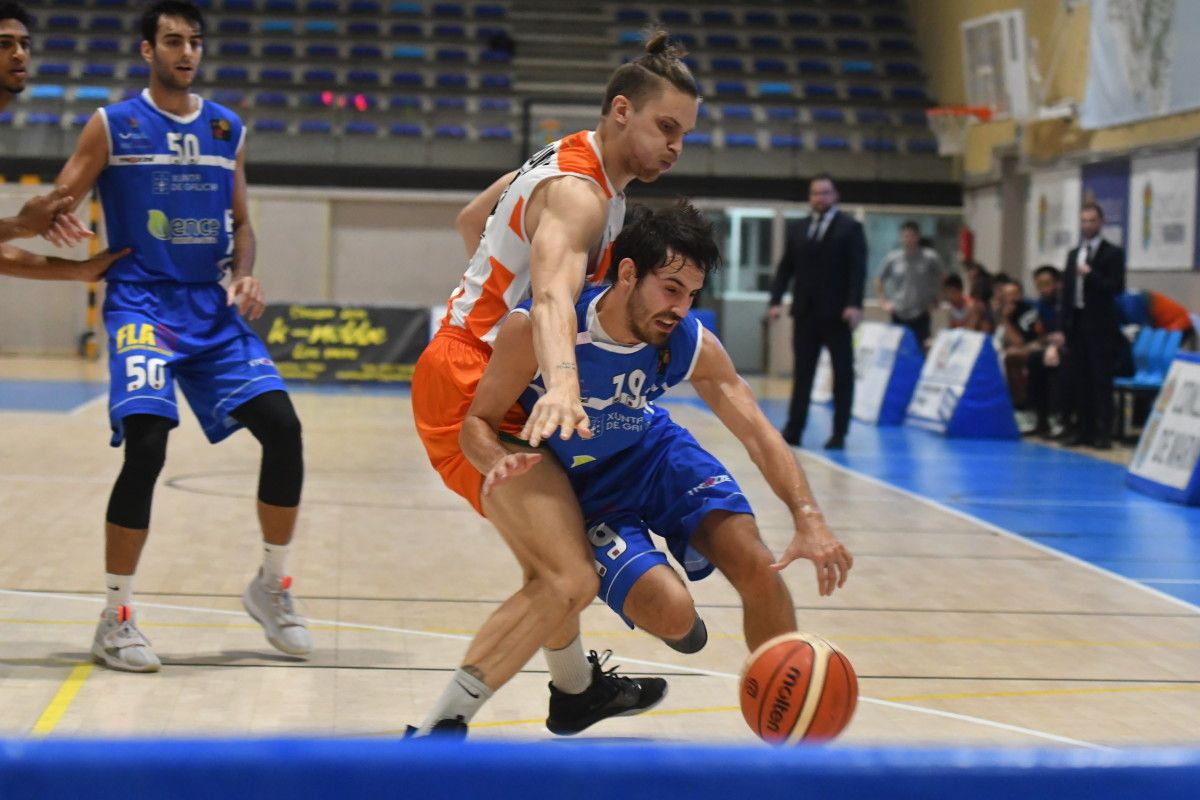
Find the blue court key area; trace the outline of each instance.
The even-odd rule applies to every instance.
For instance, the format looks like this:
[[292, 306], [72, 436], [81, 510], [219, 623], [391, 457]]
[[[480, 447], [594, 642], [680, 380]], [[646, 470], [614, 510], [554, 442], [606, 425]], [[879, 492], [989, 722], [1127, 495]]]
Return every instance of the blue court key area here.
[[107, 384], [102, 382], [76, 381], [9, 380], [0, 379], [0, 411], [15, 411], [66, 412], [107, 393]]

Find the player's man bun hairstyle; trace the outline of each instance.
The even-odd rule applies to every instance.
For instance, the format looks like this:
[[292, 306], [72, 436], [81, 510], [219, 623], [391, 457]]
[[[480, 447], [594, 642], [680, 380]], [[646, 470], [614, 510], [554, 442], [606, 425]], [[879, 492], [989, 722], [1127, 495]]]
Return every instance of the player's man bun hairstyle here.
[[665, 82], [691, 97], [699, 97], [699, 90], [695, 79], [684, 60], [687, 51], [676, 42], [670, 39], [668, 32], [661, 28], [655, 28], [647, 31], [643, 55], [616, 69], [608, 81], [601, 113], [607, 115], [617, 95], [624, 95], [637, 108], [649, 94], [661, 91]]
[[[639, 283], [650, 272], [672, 264], [682, 268], [681, 258], [693, 261], [706, 275], [719, 267], [721, 261], [720, 250], [715, 240], [713, 223], [685, 198], [681, 198], [673, 205], [653, 210], [643, 205], [634, 205], [627, 213], [624, 226], [613, 245], [612, 264], [617, 265], [627, 257], [635, 263]], [[618, 269], [611, 269], [612, 280], [616, 281]]]

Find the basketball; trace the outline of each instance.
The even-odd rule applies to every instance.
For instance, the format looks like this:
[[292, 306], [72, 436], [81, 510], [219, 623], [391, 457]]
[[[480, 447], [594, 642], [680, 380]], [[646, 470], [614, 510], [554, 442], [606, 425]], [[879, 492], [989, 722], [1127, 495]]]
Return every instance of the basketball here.
[[849, 659], [831, 643], [815, 635], [803, 633], [786, 633], [761, 644], [747, 659], [740, 681], [740, 703], [744, 718], [754, 733], [768, 743], [779, 744], [832, 739], [845, 729], [854, 714], [858, 695], [857, 677]]

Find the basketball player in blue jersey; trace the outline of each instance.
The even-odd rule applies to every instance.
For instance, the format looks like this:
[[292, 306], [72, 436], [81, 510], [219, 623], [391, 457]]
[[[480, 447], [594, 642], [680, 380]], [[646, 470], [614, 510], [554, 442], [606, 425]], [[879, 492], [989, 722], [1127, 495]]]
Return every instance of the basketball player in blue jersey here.
[[[774, 636], [796, 630], [795, 610], [779, 571], [801, 557], [815, 563], [820, 594], [827, 595], [843, 584], [854, 560], [827, 527], [803, 473], [785, 442], [764, 415], [718, 340], [687, 312], [718, 257], [710, 225], [690, 204], [652, 212], [639, 207], [614, 244], [612, 286], [585, 290], [577, 305], [577, 357], [583, 404], [589, 416], [592, 438], [548, 438], [544, 444], [564, 466], [583, 510], [600, 580], [600, 597], [626, 621], [659, 637], [681, 652], [696, 652], [708, 638], [687, 589], [652, 542], [648, 531], [656, 532], [693, 581], [719, 569], [739, 592], [744, 606], [744, 634], [750, 651]], [[535, 358], [527, 309], [517, 308], [503, 324], [461, 435], [463, 452], [484, 475], [483, 493], [529, 469], [544, 456], [536, 451], [510, 452], [497, 435], [501, 419], [516, 400], [528, 409], [544, 389]], [[683, 380], [689, 380], [704, 403], [745, 447], [772, 489], [792, 512], [795, 534], [777, 561], [762, 541], [749, 504], [729, 472], [652, 401]]]
[[[140, 96], [98, 110], [85, 126], [77, 146], [56, 182], [69, 195], [82, 198], [98, 182], [111, 248], [133, 247], [133, 254], [116, 262], [108, 272], [104, 319], [109, 338], [112, 445], [124, 444], [124, 463], [111, 494], [106, 517], [107, 603], [94, 637], [92, 656], [112, 668], [138, 672], [157, 671], [161, 664], [132, 614], [132, 579], [148, 534], [153, 487], [164, 461], [169, 431], [179, 423], [174, 387], [177, 381], [210, 442], [219, 442], [241, 427], [247, 427], [264, 448], [256, 504], [264, 541], [264, 562], [242, 597], [247, 611], [262, 625], [271, 644], [286, 653], [303, 657], [313, 648], [305, 620], [295, 613], [286, 564], [299, 504], [303, 476], [301, 428], [283, 382], [261, 341], [251, 332], [238, 313], [255, 318], [265, 309], [263, 291], [253, 274], [255, 242], [247, 213], [243, 123], [234, 113], [189, 92], [202, 57], [204, 20], [192, 2], [158, 1], [143, 14], [141, 55], [151, 67], [149, 87]], [[227, 290], [218, 282], [230, 272]]]

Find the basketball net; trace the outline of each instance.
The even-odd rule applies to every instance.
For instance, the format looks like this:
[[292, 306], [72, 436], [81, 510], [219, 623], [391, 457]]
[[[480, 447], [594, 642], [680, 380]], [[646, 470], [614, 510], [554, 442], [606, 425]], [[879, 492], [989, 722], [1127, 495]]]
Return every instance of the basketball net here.
[[938, 154], [945, 156], [961, 156], [965, 149], [968, 129], [971, 125], [991, 120], [991, 109], [986, 107], [952, 106], [941, 106], [928, 109], [926, 113], [928, 122], [938, 141]]

